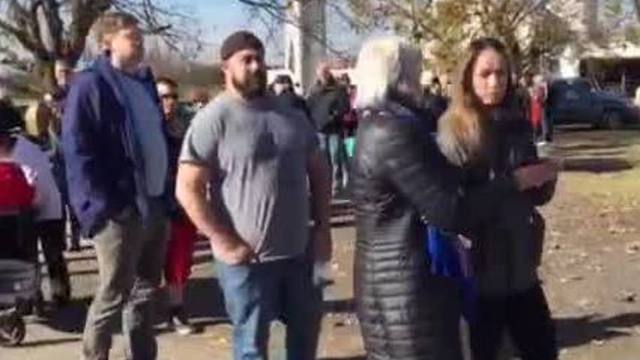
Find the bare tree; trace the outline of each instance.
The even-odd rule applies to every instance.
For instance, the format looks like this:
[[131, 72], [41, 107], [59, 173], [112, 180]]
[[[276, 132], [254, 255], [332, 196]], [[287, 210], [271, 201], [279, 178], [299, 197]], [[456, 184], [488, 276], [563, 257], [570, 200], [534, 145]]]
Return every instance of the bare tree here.
[[[171, 48], [178, 50], [199, 50], [198, 40], [194, 37], [188, 24], [194, 24], [193, 19], [183, 10], [164, 0], [0, 0], [0, 52], [5, 63], [35, 71], [44, 81], [44, 85], [48, 88], [54, 87], [53, 66], [56, 60], [63, 59], [75, 65], [85, 48], [90, 30], [96, 19], [105, 12], [111, 10], [121, 10], [132, 14], [138, 18], [147, 33], [160, 35]], [[30, 61], [24, 62], [26, 52]]]
[[[291, 18], [286, 14], [294, 1], [300, 1], [304, 6], [309, 5], [318, 0], [236, 0], [240, 3], [246, 6], [252, 14], [252, 18], [260, 22], [267, 30], [266, 40], [268, 41], [276, 37], [280, 32], [284, 24], [291, 24]], [[363, 25], [358, 23], [360, 19], [352, 15], [349, 10], [348, 1], [342, 0], [326, 0], [327, 11], [337, 20], [342, 24], [346, 24], [352, 29], [360, 29], [364, 27]], [[327, 37], [318, 31], [314, 25], [309, 25], [309, 27], [302, 30], [314, 40], [324, 45], [329, 52], [334, 55], [343, 58], [347, 56], [346, 52], [340, 49]]]
[[269, 11], [278, 12], [282, 11], [286, 9], [290, 0], [284, 2], [280, 0], [237, 0], [244, 4], [252, 7], [259, 8], [265, 11]]
[[531, 65], [531, 61], [554, 52], [570, 41], [570, 32], [565, 21], [554, 15], [548, 9], [550, 0], [356, 0], [348, 0], [353, 15], [360, 19], [360, 23], [366, 25], [365, 31], [371, 28], [383, 28], [408, 37], [412, 41], [429, 49], [432, 64], [441, 72], [449, 73], [454, 69], [466, 44], [472, 39], [481, 36], [491, 36], [499, 38], [504, 41], [516, 64], [518, 71]]

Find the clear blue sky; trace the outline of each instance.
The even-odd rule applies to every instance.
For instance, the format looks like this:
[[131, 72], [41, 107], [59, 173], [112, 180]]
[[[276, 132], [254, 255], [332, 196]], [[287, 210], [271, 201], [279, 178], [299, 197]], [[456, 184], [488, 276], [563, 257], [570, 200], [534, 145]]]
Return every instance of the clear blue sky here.
[[193, 13], [200, 23], [207, 41], [213, 45], [219, 45], [226, 36], [234, 31], [242, 28], [260, 32], [261, 28], [257, 23], [251, 21], [247, 7], [236, 0], [176, 0], [175, 3], [184, 3], [186, 8], [193, 11]]
[[[227, 35], [237, 30], [244, 29], [256, 32], [261, 38], [266, 39], [270, 29], [259, 20], [252, 16], [248, 8], [237, 0], [174, 0], [173, 3], [181, 6], [196, 17], [203, 32], [204, 40], [207, 46], [201, 58], [205, 61], [209, 59]], [[360, 44], [362, 39], [349, 29], [347, 23], [331, 17], [331, 11], [329, 11], [329, 40], [336, 49], [353, 49], [354, 45]], [[267, 39], [267, 57], [274, 66], [282, 59], [282, 47], [283, 37], [282, 33], [277, 33], [273, 39]], [[332, 34], [340, 34], [340, 36], [332, 36]]]

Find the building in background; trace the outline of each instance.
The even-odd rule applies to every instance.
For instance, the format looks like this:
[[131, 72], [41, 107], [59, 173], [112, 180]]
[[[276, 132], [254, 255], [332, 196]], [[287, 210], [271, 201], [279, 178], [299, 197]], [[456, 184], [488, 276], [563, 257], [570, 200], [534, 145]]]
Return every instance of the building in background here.
[[[605, 2], [601, 0], [577, 0], [564, 2], [560, 0], [556, 0], [578, 12], [570, 18], [570, 24], [578, 39], [569, 46], [558, 60], [555, 75], [563, 78], [578, 77], [586, 77], [597, 88], [611, 91], [623, 94], [627, 96], [633, 96], [640, 83], [640, 47], [637, 42], [629, 41], [623, 29], [625, 24], [616, 24], [621, 28], [614, 34], [607, 33], [605, 23], [608, 19], [604, 15]], [[628, 1], [624, 6], [630, 11], [636, 11]], [[636, 21], [635, 13], [630, 20], [628, 21]]]

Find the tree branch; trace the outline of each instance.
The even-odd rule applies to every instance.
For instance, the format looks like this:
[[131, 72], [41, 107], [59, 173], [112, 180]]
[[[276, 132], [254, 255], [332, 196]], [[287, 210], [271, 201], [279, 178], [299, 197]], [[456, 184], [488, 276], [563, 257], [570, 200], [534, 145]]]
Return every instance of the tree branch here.
[[[278, 0], [237, 0], [240, 2], [248, 6], [250, 10], [256, 14], [259, 20], [267, 26], [268, 19], [271, 19], [279, 25], [288, 24], [298, 26], [295, 22], [286, 15], [286, 11], [289, 5], [285, 6], [281, 5]], [[311, 38], [325, 46], [328, 51], [339, 56], [343, 56], [343, 53], [330, 44], [326, 39], [317, 32], [313, 25], [301, 28], [301, 30]], [[267, 19], [259, 17], [262, 14], [266, 15]], [[271, 30], [269, 36], [274, 35]]]
[[15, 38], [23, 47], [29, 51], [33, 52], [37, 51], [37, 45], [32, 39], [28, 31], [24, 29], [20, 29], [15, 27], [2, 19], [0, 19], [0, 29], [6, 32]]
[[80, 57], [86, 45], [86, 39], [94, 23], [98, 17], [112, 6], [113, 0], [71, 0], [71, 22], [69, 26], [69, 36], [65, 46], [66, 50], [64, 55], [70, 62], [75, 63]]
[[281, 5], [278, 0], [237, 0], [246, 5], [251, 7], [258, 8], [268, 11], [273, 11], [278, 12], [286, 10], [288, 6], [286, 5]]
[[514, 28], [519, 24], [527, 17], [533, 14], [538, 12], [545, 7], [549, 0], [520, 0], [521, 4], [520, 8], [516, 11], [509, 22], [509, 27]]
[[41, 3], [42, 11], [45, 18], [48, 29], [52, 42], [51, 47], [53, 48], [47, 50], [56, 52], [56, 57], [61, 55], [57, 53], [61, 50], [63, 42], [63, 37], [64, 25], [60, 15], [60, 4], [54, 0], [43, 0]]

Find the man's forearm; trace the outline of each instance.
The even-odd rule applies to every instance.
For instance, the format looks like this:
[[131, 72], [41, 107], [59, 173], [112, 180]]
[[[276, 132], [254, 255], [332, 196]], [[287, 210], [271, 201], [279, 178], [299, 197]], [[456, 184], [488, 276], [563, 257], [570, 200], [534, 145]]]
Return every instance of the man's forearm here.
[[208, 202], [207, 201], [207, 182], [202, 180], [182, 177], [180, 177], [180, 173], [176, 189], [176, 195], [184, 210], [199, 231], [205, 235], [211, 242], [220, 243], [228, 243], [237, 239], [237, 235], [220, 221]]

